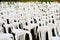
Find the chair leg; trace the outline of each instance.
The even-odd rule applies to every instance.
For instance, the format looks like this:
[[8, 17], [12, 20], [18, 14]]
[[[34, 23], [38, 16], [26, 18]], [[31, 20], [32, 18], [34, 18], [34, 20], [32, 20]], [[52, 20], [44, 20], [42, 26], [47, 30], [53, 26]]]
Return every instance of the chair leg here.
[[49, 40], [51, 40], [52, 36], [52, 30], [50, 29], [48, 30]]
[[8, 28], [6, 28], [6, 33], [8, 33]]
[[56, 37], [57, 35], [57, 31], [55, 27], [54, 30]]
[[32, 40], [32, 36], [30, 32], [27, 32], [29, 35], [30, 40]]
[[41, 32], [39, 32], [39, 40], [43, 40], [41, 38]]
[[39, 33], [37, 33], [37, 40], [39, 40]]
[[17, 34], [16, 33], [15, 38], [17, 40], [18, 40]]
[[41, 34], [42, 37], [42, 40], [45, 40], [45, 32], [41, 32], [42, 36]]

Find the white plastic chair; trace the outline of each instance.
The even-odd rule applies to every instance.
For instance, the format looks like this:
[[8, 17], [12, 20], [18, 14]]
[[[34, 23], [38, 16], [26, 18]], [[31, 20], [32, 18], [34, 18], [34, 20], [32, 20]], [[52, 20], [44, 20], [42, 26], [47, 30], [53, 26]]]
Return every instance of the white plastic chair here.
[[11, 31], [13, 29], [12, 24], [6, 24], [6, 22], [4, 26], [5, 28], [7, 33], [9, 33], [8, 29], [11, 28]]
[[[48, 26], [41, 26], [41, 27], [38, 27], [38, 31], [37, 32], [39, 33], [39, 40], [45, 40], [45, 35], [48, 30]], [[40, 33], [41, 32], [41, 33]], [[41, 34], [41, 35], [40, 35]]]
[[56, 20], [58, 21], [54, 21], [56, 22], [56, 26], [58, 33], [59, 36], [60, 34], [60, 20]]
[[[52, 24], [52, 23], [50, 23], [47, 25], [49, 27], [49, 31], [48, 32], [49, 33], [49, 39], [51, 40], [52, 39], [52, 37], [54, 37], [54, 36], [52, 36], [52, 29], [54, 29], [55, 37], [57, 36], [56, 24]], [[49, 32], [50, 32], [50, 33]]]
[[[45, 26], [38, 27], [39, 39], [40, 40], [44, 40], [45, 40], [45, 36], [46, 32], [48, 32], [48, 36], [49, 40], [51, 40], [53, 36], [52, 35], [52, 29], [54, 28], [55, 35], [57, 36], [56, 30], [56, 26], [55, 28], [54, 24], [50, 23], [52, 24], [47, 24], [49, 25]], [[41, 33], [42, 39], [41, 39], [40, 35], [40, 31]]]
[[52, 40], [60, 40], [60, 37], [52, 37]]
[[[27, 31], [20, 29], [14, 29], [13, 28], [12, 33], [17, 34], [15, 36], [16, 40], [18, 40], [20, 37], [20, 40], [25, 40], [25, 38], [26, 32], [29, 36], [29, 39], [32, 40], [32, 36], [30, 32], [28, 31]], [[21, 38], [22, 37], [24, 38]]]
[[0, 33], [0, 40], [14, 40], [14, 38], [12, 34], [10, 34]]

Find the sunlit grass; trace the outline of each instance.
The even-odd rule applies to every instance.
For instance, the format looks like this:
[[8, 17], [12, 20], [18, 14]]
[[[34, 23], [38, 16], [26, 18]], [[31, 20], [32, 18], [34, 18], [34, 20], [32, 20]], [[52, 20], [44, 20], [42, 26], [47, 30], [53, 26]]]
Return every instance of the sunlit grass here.
[[35, 1], [42, 2], [60, 2], [60, 0], [0, 0], [0, 1], [7, 2], [5, 1], [9, 2], [13, 2], [11, 1], [16, 2], [37, 2]]

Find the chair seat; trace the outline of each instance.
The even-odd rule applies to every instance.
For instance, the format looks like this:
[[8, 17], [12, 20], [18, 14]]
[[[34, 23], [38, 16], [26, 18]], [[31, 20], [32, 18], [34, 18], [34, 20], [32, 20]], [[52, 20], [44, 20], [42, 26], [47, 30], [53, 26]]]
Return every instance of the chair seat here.
[[9, 34], [4, 33], [0, 33], [0, 40], [14, 40], [13, 37], [13, 35], [8, 33]]
[[12, 32], [17, 34], [20, 33], [20, 35], [25, 34], [24, 30], [25, 31], [26, 30], [18, 29], [13, 29]]
[[[24, 35], [23, 36], [23, 40], [25, 40], [25, 36], [27, 32], [28, 33], [30, 37], [30, 40], [32, 40], [32, 36], [30, 32], [25, 30], [19, 29], [13, 29], [12, 32], [17, 35], [15, 35], [16, 40], [18, 40], [19, 35], [20, 37], [21, 38], [22, 36], [20, 35]], [[22, 39], [21, 39], [21, 40], [22, 40]]]
[[60, 40], [60, 37], [52, 37], [52, 40]]

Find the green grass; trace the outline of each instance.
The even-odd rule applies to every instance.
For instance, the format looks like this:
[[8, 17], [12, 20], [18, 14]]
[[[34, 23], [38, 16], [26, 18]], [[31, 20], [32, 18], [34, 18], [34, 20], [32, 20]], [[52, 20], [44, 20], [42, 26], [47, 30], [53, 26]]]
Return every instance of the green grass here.
[[42, 2], [54, 2], [55, 1], [60, 2], [59, 0], [0, 0], [1, 1], [6, 2], [4, 1], [11, 2], [13, 1], [14, 2], [37, 2], [35, 1]]

